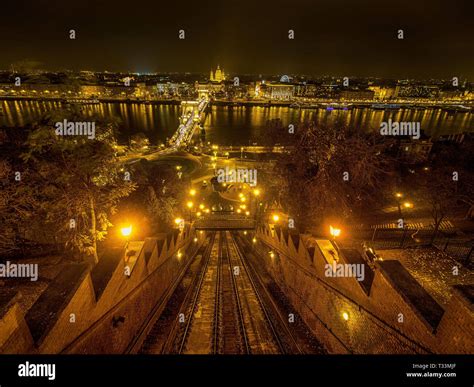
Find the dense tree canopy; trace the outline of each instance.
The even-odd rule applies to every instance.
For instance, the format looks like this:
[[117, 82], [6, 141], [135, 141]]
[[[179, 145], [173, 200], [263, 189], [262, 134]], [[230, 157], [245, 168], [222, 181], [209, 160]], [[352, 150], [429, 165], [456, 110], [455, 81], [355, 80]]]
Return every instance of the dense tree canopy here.
[[290, 144], [289, 153], [281, 155], [276, 163], [274, 184], [269, 189], [271, 196], [296, 220], [299, 227], [303, 229], [320, 225], [328, 219], [338, 219], [342, 221], [351, 217], [355, 211], [360, 210], [376, 202], [378, 193], [384, 190], [390, 183], [388, 178], [396, 168], [395, 160], [389, 155], [394, 142], [380, 136], [364, 133], [338, 123], [331, 125], [322, 124], [310, 119], [299, 125], [292, 134], [287, 128], [274, 123], [270, 125], [271, 137], [274, 141]]

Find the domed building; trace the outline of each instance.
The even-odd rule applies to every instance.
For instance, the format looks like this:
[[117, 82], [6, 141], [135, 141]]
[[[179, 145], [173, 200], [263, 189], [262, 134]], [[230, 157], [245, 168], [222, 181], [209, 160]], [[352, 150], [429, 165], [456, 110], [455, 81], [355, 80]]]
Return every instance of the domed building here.
[[213, 82], [221, 82], [225, 80], [226, 78], [225, 73], [223, 69], [221, 71], [219, 64], [216, 69], [214, 73], [212, 69], [211, 68], [210, 75], [210, 81]]

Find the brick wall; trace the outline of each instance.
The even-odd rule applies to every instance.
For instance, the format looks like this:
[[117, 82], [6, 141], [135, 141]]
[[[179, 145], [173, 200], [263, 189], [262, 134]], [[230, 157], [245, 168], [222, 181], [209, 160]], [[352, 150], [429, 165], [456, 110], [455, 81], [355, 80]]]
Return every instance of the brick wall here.
[[[142, 242], [133, 248], [138, 252], [130, 277], [125, 276], [125, 262], [123, 257], [111, 266], [111, 273], [107, 279], [106, 286], [99, 292], [90, 271], [81, 276], [79, 283], [70, 285], [71, 293], [65, 296], [64, 305], [58, 305], [57, 315], [48, 323], [40, 322], [46, 327], [34, 341], [30, 332], [39, 318], [33, 313], [27, 312], [33, 316], [27, 323], [17, 303], [13, 303], [0, 318], [0, 353], [123, 353], [137, 334], [157, 303], [165, 304], [167, 299], [190, 260], [192, 255], [206, 238], [205, 234], [197, 233], [198, 243], [191, 242], [195, 236], [193, 229], [177, 234], [163, 235], [147, 243]], [[44, 305], [38, 305], [47, 302], [47, 296], [30, 308], [41, 310]], [[183, 253], [181, 257], [176, 256], [178, 251]]]
[[[265, 265], [317, 338], [324, 343], [329, 353], [473, 353], [473, 325], [472, 302], [465, 293], [457, 292], [446, 309], [438, 326], [434, 329], [430, 326], [417, 309], [410, 305], [398, 290], [394, 288], [382, 270], [375, 269], [375, 275], [368, 295], [354, 278], [329, 278], [324, 276], [324, 267], [325, 261], [323, 254], [309, 236], [301, 236], [298, 248], [294, 245], [292, 238], [287, 237], [283, 231], [263, 227], [258, 229], [256, 235], [264, 249], [273, 250], [276, 254], [273, 259], [267, 254], [262, 254]], [[399, 322], [400, 312], [403, 316], [403, 322]], [[343, 313], [347, 313], [348, 319], [343, 319]]]

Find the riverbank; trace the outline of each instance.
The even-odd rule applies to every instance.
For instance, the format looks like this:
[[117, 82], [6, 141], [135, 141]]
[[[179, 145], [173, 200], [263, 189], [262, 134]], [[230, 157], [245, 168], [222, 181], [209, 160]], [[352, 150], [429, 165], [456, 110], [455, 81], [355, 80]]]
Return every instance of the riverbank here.
[[[349, 110], [355, 108], [372, 108], [378, 110], [387, 110], [410, 109], [418, 110], [423, 108], [432, 109], [446, 109], [462, 113], [470, 113], [474, 107], [474, 101], [402, 101], [395, 103], [388, 101], [383, 102], [377, 101], [342, 101], [331, 99], [321, 99], [303, 102], [297, 99], [291, 100], [216, 100], [214, 99], [210, 101], [210, 106], [249, 107], [289, 107], [299, 109]], [[90, 105], [88, 104], [111, 103], [140, 104], [153, 105], [179, 105], [187, 99], [148, 99], [126, 98], [121, 97], [115, 98], [99, 98], [95, 99], [87, 98], [74, 98], [34, 96], [0, 96], [0, 101], [34, 101], [57, 102]]]

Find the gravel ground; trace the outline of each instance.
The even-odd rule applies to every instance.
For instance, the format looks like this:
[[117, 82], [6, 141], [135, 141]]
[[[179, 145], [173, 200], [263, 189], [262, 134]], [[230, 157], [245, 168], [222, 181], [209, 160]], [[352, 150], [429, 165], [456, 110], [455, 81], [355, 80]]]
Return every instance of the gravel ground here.
[[[405, 267], [435, 299], [440, 305], [446, 305], [451, 297], [452, 293], [452, 286], [460, 284], [474, 284], [474, 273], [460, 265], [454, 260], [444, 253], [432, 248], [417, 248], [419, 249], [387, 250], [377, 250], [377, 252], [382, 258], [386, 260], [390, 259], [399, 260]], [[454, 274], [454, 267], [458, 267], [458, 275]]]

